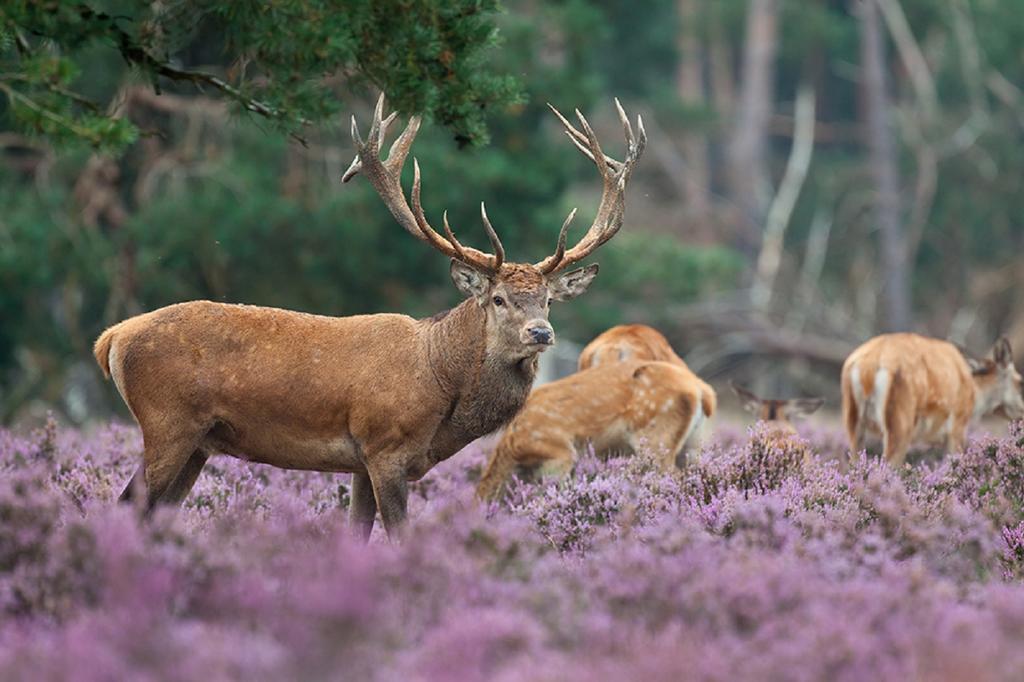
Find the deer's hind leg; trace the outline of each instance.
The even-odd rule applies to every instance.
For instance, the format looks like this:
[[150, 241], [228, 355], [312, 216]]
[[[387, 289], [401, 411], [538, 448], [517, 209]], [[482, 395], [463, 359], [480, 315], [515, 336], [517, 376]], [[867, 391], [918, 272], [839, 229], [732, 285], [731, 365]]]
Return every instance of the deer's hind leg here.
[[177, 505], [181, 504], [190, 492], [209, 457], [208, 453], [200, 448], [193, 452], [158, 502], [164, 504]]
[[155, 506], [164, 501], [178, 503], [189, 492], [207, 459], [206, 453], [199, 450], [199, 446], [209, 429], [207, 425], [199, 426], [182, 424], [173, 430], [162, 428], [167, 422], [162, 422], [156, 425], [143, 425], [144, 452], [142, 465], [128, 484], [121, 496], [122, 501], [131, 500], [140, 483], [145, 482], [146, 500], [144, 508], [146, 514], [151, 513]]
[[677, 395], [669, 399], [652, 412], [639, 424], [634, 425], [629, 436], [629, 444], [634, 452], [649, 452], [664, 470], [670, 471], [676, 468], [681, 461], [685, 463], [684, 447], [697, 430], [703, 418], [703, 413], [695, 396]]
[[351, 526], [365, 542], [369, 539], [375, 522], [375, 518], [378, 510], [372, 482], [369, 474], [364, 472], [353, 474], [350, 498], [349, 521]]
[[903, 386], [900, 375], [897, 371], [894, 377], [894, 384], [887, 397], [884, 412], [883, 449], [883, 457], [891, 465], [895, 467], [901, 467], [905, 461], [906, 455], [912, 443], [916, 417], [915, 410], [908, 400], [899, 400]]

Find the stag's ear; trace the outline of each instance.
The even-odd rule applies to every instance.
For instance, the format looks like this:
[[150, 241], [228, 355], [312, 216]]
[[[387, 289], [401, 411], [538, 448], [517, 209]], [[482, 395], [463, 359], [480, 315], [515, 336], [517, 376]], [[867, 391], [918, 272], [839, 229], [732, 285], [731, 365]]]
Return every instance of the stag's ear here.
[[560, 276], [548, 283], [549, 289], [552, 299], [559, 301], [565, 301], [570, 300], [585, 292], [598, 272], [598, 264], [595, 263]]
[[484, 274], [457, 259], [451, 259], [450, 274], [457, 289], [465, 296], [481, 299], [489, 293], [492, 284], [489, 278]]
[[819, 409], [825, 402], [823, 398], [799, 398], [787, 401], [786, 415], [792, 418], [806, 417]]
[[734, 382], [730, 381], [729, 384], [734, 393], [740, 398], [743, 409], [757, 416], [760, 415], [762, 401], [757, 395], [745, 388], [739, 385]]
[[1006, 337], [1002, 335], [996, 342], [993, 347], [992, 352], [993, 359], [998, 366], [1002, 367], [1010, 367], [1013, 363], [1013, 356], [1010, 344]]

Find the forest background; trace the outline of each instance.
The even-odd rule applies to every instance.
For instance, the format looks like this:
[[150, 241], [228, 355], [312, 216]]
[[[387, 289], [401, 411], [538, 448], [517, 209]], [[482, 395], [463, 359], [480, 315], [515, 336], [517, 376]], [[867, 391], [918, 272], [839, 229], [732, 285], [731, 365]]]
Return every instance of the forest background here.
[[91, 342], [106, 325], [162, 305], [197, 298], [277, 306], [333, 315], [390, 311], [426, 317], [457, 302], [444, 259], [399, 229], [366, 182], [339, 183], [353, 153], [348, 116], [364, 121], [379, 90], [404, 114], [423, 111], [428, 121], [413, 148], [423, 170], [425, 212], [436, 220], [445, 208], [464, 242], [485, 245], [477, 204], [483, 201], [513, 260], [534, 261], [549, 253], [567, 210], [579, 206], [581, 226], [593, 215], [600, 189], [595, 172], [561, 134], [545, 103], [586, 112], [613, 156], [621, 152], [612, 97], [644, 117], [651, 144], [630, 186], [625, 228], [600, 252], [601, 274], [589, 294], [551, 313], [559, 338], [582, 343], [613, 323], [646, 322], [662, 329], [695, 370], [717, 385], [731, 377], [769, 393], [838, 395], [838, 368], [850, 348], [885, 330], [913, 330], [956, 341], [981, 354], [1001, 332], [1024, 350], [1024, 225], [1024, 15], [1017, 0], [505, 0], [280, 0], [16, 1], [0, 8], [0, 423], [35, 419], [50, 409], [77, 423], [122, 409], [91, 359]]

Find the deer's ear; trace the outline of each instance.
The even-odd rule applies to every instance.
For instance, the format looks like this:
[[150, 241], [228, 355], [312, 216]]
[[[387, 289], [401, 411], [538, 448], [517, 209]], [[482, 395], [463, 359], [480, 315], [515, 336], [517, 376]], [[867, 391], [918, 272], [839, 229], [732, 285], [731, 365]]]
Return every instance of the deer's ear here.
[[598, 264], [592, 264], [585, 267], [564, 274], [549, 282], [548, 286], [552, 299], [559, 301], [565, 301], [570, 300], [585, 292], [598, 272]]
[[1002, 367], [1007, 367], [1013, 364], [1013, 356], [1011, 347], [1008, 339], [1004, 336], [998, 339], [993, 347], [992, 352], [993, 359], [998, 366]]
[[452, 259], [450, 267], [450, 275], [457, 289], [465, 296], [481, 299], [489, 293], [492, 283], [486, 275], [458, 260]]
[[730, 381], [729, 386], [741, 401], [743, 409], [757, 416], [760, 414], [761, 400], [757, 395], [740, 385]]
[[823, 398], [798, 398], [787, 401], [787, 415], [793, 418], [798, 418], [807, 416], [818, 410], [825, 402]]

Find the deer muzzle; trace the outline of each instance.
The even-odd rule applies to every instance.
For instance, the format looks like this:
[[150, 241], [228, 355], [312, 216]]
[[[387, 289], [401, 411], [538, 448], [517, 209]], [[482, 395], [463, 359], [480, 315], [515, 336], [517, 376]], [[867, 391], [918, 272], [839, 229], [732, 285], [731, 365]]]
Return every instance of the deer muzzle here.
[[554, 333], [553, 329], [549, 323], [545, 321], [535, 321], [528, 324], [521, 335], [523, 343], [527, 345], [536, 345], [549, 346], [554, 343]]

